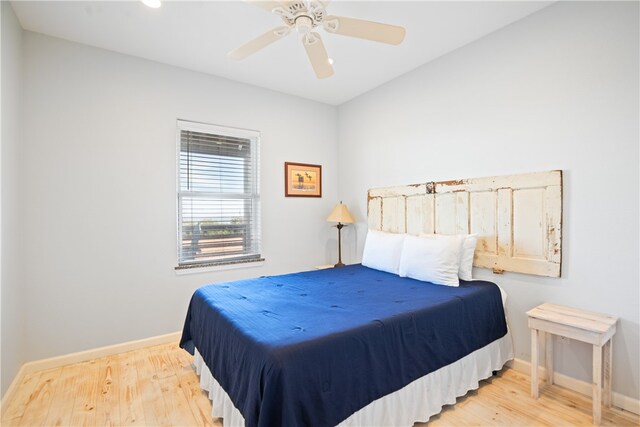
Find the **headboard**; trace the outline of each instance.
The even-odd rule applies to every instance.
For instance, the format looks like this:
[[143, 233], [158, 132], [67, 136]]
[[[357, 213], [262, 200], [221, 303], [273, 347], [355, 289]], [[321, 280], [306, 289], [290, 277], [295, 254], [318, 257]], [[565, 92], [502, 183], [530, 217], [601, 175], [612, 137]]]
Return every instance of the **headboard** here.
[[562, 170], [552, 171], [515, 175], [436, 182], [393, 187], [372, 189], [368, 191], [368, 228], [377, 230], [418, 235], [423, 233], [456, 234], [478, 233], [478, 241], [473, 266], [493, 269], [496, 274], [508, 271], [560, 278], [561, 271], [562, 179]]

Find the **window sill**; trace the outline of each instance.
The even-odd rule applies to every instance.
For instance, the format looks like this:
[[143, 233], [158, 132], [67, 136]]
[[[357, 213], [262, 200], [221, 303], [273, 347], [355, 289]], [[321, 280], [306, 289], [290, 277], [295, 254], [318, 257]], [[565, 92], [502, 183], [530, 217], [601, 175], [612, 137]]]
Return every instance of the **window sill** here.
[[264, 265], [265, 258], [261, 258], [259, 259], [255, 259], [224, 263], [199, 264], [191, 265], [180, 265], [174, 268], [176, 275], [183, 275], [227, 270], [245, 268], [249, 268], [260, 267]]

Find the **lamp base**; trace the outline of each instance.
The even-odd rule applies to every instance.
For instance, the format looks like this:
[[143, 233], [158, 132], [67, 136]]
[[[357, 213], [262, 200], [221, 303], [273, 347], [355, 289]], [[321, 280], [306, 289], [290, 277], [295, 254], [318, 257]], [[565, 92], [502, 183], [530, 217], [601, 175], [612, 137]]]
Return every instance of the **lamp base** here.
[[341, 262], [339, 262], [335, 264], [334, 267], [334, 268], [343, 267], [345, 266], [345, 264]]

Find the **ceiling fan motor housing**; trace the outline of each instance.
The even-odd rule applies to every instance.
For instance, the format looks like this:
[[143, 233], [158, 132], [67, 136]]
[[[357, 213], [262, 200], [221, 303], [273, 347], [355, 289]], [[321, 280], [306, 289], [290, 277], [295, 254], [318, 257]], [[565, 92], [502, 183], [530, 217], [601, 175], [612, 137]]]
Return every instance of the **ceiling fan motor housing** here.
[[298, 20], [303, 17], [309, 19], [311, 22], [311, 29], [321, 24], [325, 16], [325, 11], [323, 6], [320, 2], [312, 1], [307, 4], [302, 1], [290, 2], [286, 8], [277, 8], [272, 11], [279, 15], [287, 25], [298, 28]]
[[303, 35], [309, 33], [313, 28], [315, 26], [313, 20], [309, 17], [305, 15], [301, 15], [295, 18], [295, 27], [298, 33]]

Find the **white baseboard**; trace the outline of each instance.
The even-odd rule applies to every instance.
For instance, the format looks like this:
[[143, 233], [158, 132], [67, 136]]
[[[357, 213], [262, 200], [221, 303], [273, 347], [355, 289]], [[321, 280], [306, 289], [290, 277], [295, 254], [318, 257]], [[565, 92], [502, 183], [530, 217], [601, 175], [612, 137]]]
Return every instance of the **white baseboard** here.
[[176, 332], [168, 334], [142, 339], [88, 350], [50, 358], [33, 361], [23, 364], [5, 393], [0, 403], [0, 414], [6, 403], [11, 400], [16, 390], [22, 382], [25, 376], [34, 372], [68, 365], [140, 349], [142, 348], [174, 342], [178, 342], [181, 336], [181, 332]]
[[[588, 396], [592, 396], [592, 384], [554, 371], [554, 383], [571, 390]], [[640, 415], [640, 400], [618, 393], [614, 391], [612, 394], [613, 405], [630, 412]], [[527, 375], [531, 375], [531, 362], [516, 358], [506, 364], [517, 371]], [[540, 365], [539, 378], [546, 378], [546, 368]]]
[[36, 361], [28, 362], [23, 365], [25, 369], [25, 375], [37, 371], [73, 364], [135, 350], [156, 345], [179, 341], [181, 336], [181, 332], [176, 332], [168, 334], [142, 339], [83, 351]]

